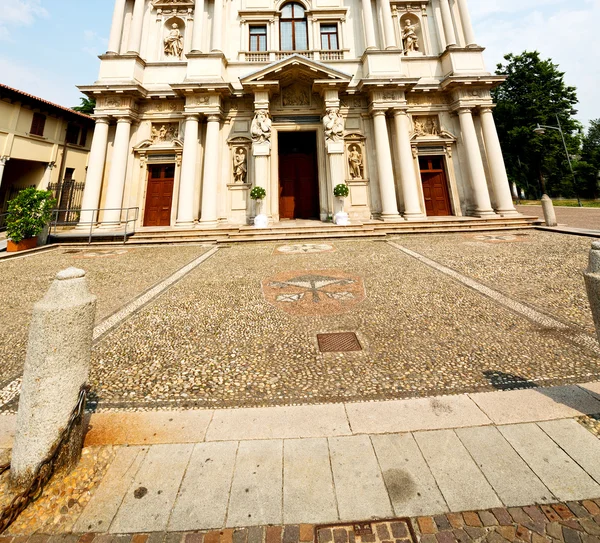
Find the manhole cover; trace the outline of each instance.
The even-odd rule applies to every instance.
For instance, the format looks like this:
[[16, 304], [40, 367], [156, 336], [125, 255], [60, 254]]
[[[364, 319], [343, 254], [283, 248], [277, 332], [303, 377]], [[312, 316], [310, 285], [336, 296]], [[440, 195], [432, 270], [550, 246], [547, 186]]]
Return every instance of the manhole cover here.
[[369, 522], [358, 522], [350, 524], [330, 525], [316, 527], [317, 543], [347, 543], [351, 542], [362, 543], [412, 543], [417, 541], [414, 531], [408, 519], [402, 518], [403, 519], [381, 520]]
[[337, 333], [317, 334], [318, 345], [321, 352], [346, 352], [361, 351], [362, 347], [355, 333], [349, 332], [345, 333]]

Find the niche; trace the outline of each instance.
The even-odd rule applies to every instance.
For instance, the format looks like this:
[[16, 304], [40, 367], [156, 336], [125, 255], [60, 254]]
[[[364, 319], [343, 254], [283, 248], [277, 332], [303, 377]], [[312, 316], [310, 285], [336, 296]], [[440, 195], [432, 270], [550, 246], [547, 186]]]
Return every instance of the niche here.
[[407, 56], [425, 55], [425, 45], [423, 37], [423, 32], [422, 23], [418, 16], [412, 13], [405, 13], [400, 20], [400, 27], [403, 53]]
[[185, 24], [183, 20], [178, 17], [171, 17], [164, 23], [163, 42], [163, 52], [165, 60], [181, 60], [184, 52]]

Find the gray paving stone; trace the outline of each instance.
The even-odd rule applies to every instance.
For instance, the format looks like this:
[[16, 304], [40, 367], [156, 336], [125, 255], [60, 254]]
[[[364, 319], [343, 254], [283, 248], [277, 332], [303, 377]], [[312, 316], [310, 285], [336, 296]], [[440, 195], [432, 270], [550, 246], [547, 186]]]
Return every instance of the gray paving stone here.
[[593, 395], [597, 398], [600, 399], [600, 381], [596, 381], [598, 382], [594, 382], [586, 383], [579, 386], [582, 388]]
[[392, 508], [372, 444], [368, 436], [353, 436], [351, 437], [335, 437], [329, 439], [330, 453], [339, 512], [341, 521], [350, 521], [375, 517], [387, 518], [393, 515]]
[[130, 533], [164, 531], [167, 526], [168, 520], [184, 474], [194, 447], [192, 444], [177, 444], [173, 445], [157, 445], [151, 446], [130, 487], [124, 499], [110, 528], [110, 533]]
[[329, 456], [329, 451], [327, 439], [284, 440], [283, 512], [283, 524], [320, 524], [338, 521], [338, 515]]
[[600, 483], [600, 440], [573, 419], [568, 419], [539, 423], [539, 426], [572, 458], [598, 483]]
[[384, 479], [396, 516], [421, 516], [432, 515], [447, 512], [448, 508], [431, 472], [428, 467], [416, 443], [412, 434], [391, 434], [387, 435], [376, 435], [371, 437], [383, 474]]
[[500, 431], [513, 447], [556, 497], [561, 501], [578, 500], [597, 497], [600, 493], [600, 486], [591, 479], [582, 468], [561, 449], [536, 424], [520, 424], [499, 427]]
[[114, 458], [105, 475], [100, 485], [78, 519], [74, 526], [73, 531], [77, 533], [96, 532], [106, 532], [114, 518], [118, 510], [124, 496], [131, 485], [141, 464], [146, 456], [148, 447], [119, 447]]
[[421, 432], [413, 434], [451, 511], [459, 511], [492, 508], [502, 506], [502, 503], [453, 430], [439, 430], [428, 432]]
[[222, 442], [218, 443], [200, 443], [195, 446], [170, 518], [168, 530], [173, 531], [185, 531], [219, 529], [224, 526], [229, 498], [229, 492], [232, 480], [238, 443], [234, 442]]
[[282, 524], [282, 490], [283, 442], [279, 440], [266, 440], [264, 441], [249, 441], [241, 442], [239, 446], [233, 480], [226, 524], [229, 527], [235, 527], [257, 525]]
[[502, 501], [507, 506], [523, 506], [535, 503], [545, 503], [553, 501], [552, 493], [545, 486], [515, 451], [495, 427], [484, 427], [482, 428], [471, 428], [457, 429], [456, 433], [488, 480]]
[[12, 448], [15, 433], [16, 429], [16, 415], [0, 415], [0, 448]]

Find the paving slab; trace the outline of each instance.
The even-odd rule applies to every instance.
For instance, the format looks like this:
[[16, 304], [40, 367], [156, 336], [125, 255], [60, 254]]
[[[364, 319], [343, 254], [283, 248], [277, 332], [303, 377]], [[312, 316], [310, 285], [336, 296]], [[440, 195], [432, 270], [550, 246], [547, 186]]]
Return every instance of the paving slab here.
[[392, 507], [378, 462], [371, 441], [367, 435], [347, 437], [334, 437], [329, 439], [330, 454], [340, 518], [341, 522], [377, 517], [385, 518], [393, 515]]
[[517, 452], [558, 499], [562, 501], [585, 499], [600, 496], [600, 486], [536, 424], [517, 424], [519, 425], [500, 426], [499, 430]]
[[567, 418], [600, 412], [600, 401], [594, 398], [576, 385], [495, 392], [491, 393], [473, 393], [468, 395], [495, 424], [511, 424]]
[[213, 410], [188, 410], [186, 411], [112, 412], [92, 414], [90, 421], [90, 426], [85, 441], [86, 446], [114, 444], [143, 445], [150, 444], [196, 443], [204, 441], [207, 429], [213, 414]]
[[10, 448], [12, 447], [16, 430], [16, 415], [0, 415], [0, 448]]
[[195, 446], [169, 521], [168, 530], [177, 532], [186, 531], [218, 529], [222, 528], [225, 524], [230, 489], [238, 446], [238, 442], [220, 442], [218, 443], [202, 443]]
[[370, 434], [404, 432], [483, 425], [492, 424], [489, 419], [468, 396], [464, 395], [368, 403], [354, 403], [346, 404], [346, 408], [353, 433], [357, 434], [364, 433]]
[[335, 522], [339, 519], [329, 455], [328, 441], [324, 438], [289, 440], [284, 441], [283, 511], [283, 524], [321, 524]]
[[263, 439], [278, 439], [334, 436], [351, 434], [343, 404], [279, 407], [263, 408], [252, 408], [216, 411], [206, 436], [206, 441], [219, 441]]
[[567, 420], [561, 420], [538, 423], [542, 430], [546, 433], [599, 484], [600, 482], [600, 440], [577, 422], [574, 420], [571, 419]]
[[101, 532], [106, 532], [113, 520], [126, 493], [133, 482], [139, 468], [146, 456], [148, 447], [119, 447], [114, 458], [101, 483], [75, 524], [73, 530], [78, 533]]
[[553, 501], [553, 495], [540, 480], [495, 427], [456, 429], [456, 433], [504, 504], [512, 507], [529, 505], [535, 503], [547, 503]]
[[592, 382], [579, 385], [582, 388], [588, 392], [591, 393], [600, 400], [600, 381], [596, 382]]
[[110, 527], [110, 534], [162, 531], [166, 529], [171, 511], [194, 446], [190, 444], [184, 444], [166, 445], [162, 444], [151, 446], [132, 484], [126, 494], [114, 520]]
[[459, 511], [497, 507], [501, 507], [502, 503], [470, 455], [453, 430], [435, 430], [437, 431], [419, 432], [414, 434], [416, 440], [451, 511]]
[[282, 440], [265, 440], [240, 442], [231, 490], [226, 526], [231, 527], [276, 524], [282, 524], [282, 498], [283, 444]]
[[383, 475], [387, 490], [397, 517], [410, 516], [436, 515], [448, 511], [448, 507], [436, 483], [434, 478], [411, 433], [398, 435], [376, 435], [371, 438]]

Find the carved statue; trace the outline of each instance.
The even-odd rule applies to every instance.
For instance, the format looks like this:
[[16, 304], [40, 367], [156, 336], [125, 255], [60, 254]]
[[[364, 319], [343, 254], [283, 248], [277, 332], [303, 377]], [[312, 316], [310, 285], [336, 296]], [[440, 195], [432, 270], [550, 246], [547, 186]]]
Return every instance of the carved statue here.
[[427, 135], [427, 134], [424, 123], [422, 121], [415, 119], [414, 122], [414, 131], [417, 136], [423, 136]]
[[240, 147], [236, 151], [234, 155], [233, 162], [233, 174], [235, 183], [244, 183], [246, 179], [247, 175], [247, 157], [246, 150]]
[[180, 58], [183, 52], [183, 37], [181, 33], [177, 24], [173, 24], [168, 36], [164, 39], [164, 51], [167, 56], [172, 56]]
[[416, 32], [418, 25], [414, 25], [410, 20], [406, 20], [405, 26], [402, 32], [403, 47], [405, 52], [419, 52], [419, 40], [418, 36]]
[[256, 113], [251, 126], [251, 132], [252, 140], [257, 143], [261, 143], [270, 142], [271, 136], [271, 121], [268, 116], [267, 112], [263, 110], [256, 111]]
[[362, 154], [358, 145], [354, 144], [349, 147], [348, 161], [349, 163], [349, 170], [351, 179], [363, 179], [363, 159]]
[[323, 119], [323, 124], [325, 131], [325, 135], [326, 141], [340, 142], [343, 138], [344, 132], [344, 121], [340, 114], [338, 109], [330, 108]]
[[178, 137], [178, 130], [175, 125], [171, 124], [167, 125], [162, 124], [159, 129], [154, 125], [152, 125], [151, 134], [151, 141], [155, 144], [163, 142], [171, 142]]

